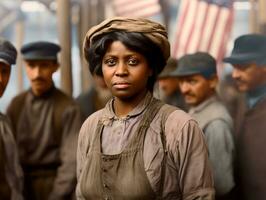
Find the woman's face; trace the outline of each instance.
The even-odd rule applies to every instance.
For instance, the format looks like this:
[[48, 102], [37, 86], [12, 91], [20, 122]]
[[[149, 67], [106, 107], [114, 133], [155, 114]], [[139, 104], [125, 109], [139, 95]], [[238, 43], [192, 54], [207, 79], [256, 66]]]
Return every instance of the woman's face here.
[[109, 89], [114, 96], [119, 99], [125, 101], [129, 101], [141, 99], [145, 94], [147, 90], [147, 84], [148, 78], [152, 75], [152, 71], [149, 67], [146, 58], [141, 54], [131, 50], [126, 47], [121, 41], [115, 41], [111, 43], [105, 54], [103, 58], [102, 65], [102, 70], [105, 81]]

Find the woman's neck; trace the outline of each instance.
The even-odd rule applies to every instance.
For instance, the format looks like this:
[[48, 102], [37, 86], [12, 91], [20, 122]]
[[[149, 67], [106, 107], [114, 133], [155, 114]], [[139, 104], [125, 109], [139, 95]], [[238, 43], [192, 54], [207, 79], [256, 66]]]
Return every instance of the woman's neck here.
[[122, 99], [115, 97], [113, 107], [115, 108], [113, 108], [116, 115], [116, 116], [121, 117], [125, 117], [130, 112], [143, 100], [146, 95], [148, 91], [146, 91], [141, 94], [140, 94], [135, 97], [128, 98], [126, 99]]

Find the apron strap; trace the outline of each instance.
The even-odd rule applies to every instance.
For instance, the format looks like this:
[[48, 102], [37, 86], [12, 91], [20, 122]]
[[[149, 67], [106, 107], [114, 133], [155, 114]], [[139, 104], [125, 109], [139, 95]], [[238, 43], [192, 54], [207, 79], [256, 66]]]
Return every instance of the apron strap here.
[[92, 144], [94, 144], [92, 147], [91, 144], [87, 145], [86, 154], [87, 157], [89, 150], [89, 148], [92, 148], [98, 152], [101, 152], [101, 140], [98, 138], [101, 137], [101, 134], [104, 128], [104, 124], [99, 120], [97, 124], [96, 131], [93, 133], [97, 133], [96, 134], [93, 138]]
[[158, 112], [164, 104], [164, 103], [157, 99], [153, 98], [152, 99], [150, 103], [145, 110], [142, 119], [141, 117], [141, 121], [138, 127], [135, 135], [128, 146], [130, 148], [135, 146], [136, 143], [138, 147], [139, 148], [143, 149], [145, 138], [147, 131], [150, 126], [151, 123]]
[[160, 136], [164, 153], [161, 170], [161, 178], [160, 185], [157, 197], [158, 200], [163, 199], [163, 192], [165, 175], [166, 159], [168, 151], [167, 150], [166, 143], [165, 128], [165, 124], [167, 119], [170, 114], [178, 109], [177, 107], [171, 106], [164, 103], [157, 99], [153, 98], [146, 111], [145, 112], [137, 131], [138, 136], [135, 139], [140, 137], [139, 141], [141, 144], [139, 145], [143, 148], [145, 136], [146, 136], [147, 130], [149, 128], [150, 124], [154, 119], [154, 118], [163, 105], [165, 105], [162, 111], [161, 124], [161, 129]]
[[166, 105], [165, 107], [167, 108], [163, 109], [162, 117], [161, 122], [161, 130], [160, 134], [163, 147], [164, 153], [163, 162], [162, 160], [161, 176], [161, 180], [159, 190], [159, 195], [158, 200], [163, 199], [163, 192], [165, 176], [166, 161], [167, 153], [168, 153], [166, 145], [165, 127], [165, 124], [167, 119], [170, 114], [178, 109], [179, 108], [177, 108], [173, 106]]

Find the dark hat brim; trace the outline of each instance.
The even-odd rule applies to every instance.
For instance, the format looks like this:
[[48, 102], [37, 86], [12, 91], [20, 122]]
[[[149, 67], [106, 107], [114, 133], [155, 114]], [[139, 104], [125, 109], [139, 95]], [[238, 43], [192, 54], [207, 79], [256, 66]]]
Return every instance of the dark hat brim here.
[[232, 64], [248, 64], [253, 63], [262, 64], [266, 64], [266, 57], [264, 56], [253, 53], [243, 53], [239, 54], [234, 54], [228, 57], [225, 57], [223, 60], [224, 62]]
[[180, 70], [180, 71], [177, 70], [173, 72], [172, 75], [174, 77], [178, 77], [189, 76], [197, 74], [201, 74], [201, 71], [197, 70], [184, 71]]
[[12, 55], [4, 52], [0, 52], [0, 59], [4, 62], [9, 65], [12, 65], [16, 63], [16, 55]]
[[57, 60], [57, 57], [53, 56], [24, 56], [23, 59], [26, 60], [37, 60], [35, 61], [42, 60]]
[[61, 50], [60, 46], [56, 44], [51, 42], [41, 41], [36, 41], [38, 42], [34, 42], [26, 44], [22, 46], [21, 51], [24, 60], [57, 60], [57, 55], [60, 50]]

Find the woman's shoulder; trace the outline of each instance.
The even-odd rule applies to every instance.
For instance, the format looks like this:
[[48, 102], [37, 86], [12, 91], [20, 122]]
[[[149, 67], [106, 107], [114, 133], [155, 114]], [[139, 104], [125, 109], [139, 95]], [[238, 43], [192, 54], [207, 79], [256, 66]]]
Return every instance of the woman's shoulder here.
[[182, 110], [178, 108], [174, 107], [175, 109], [172, 108], [173, 111], [164, 119], [163, 120], [163, 116], [172, 106], [165, 104], [161, 109], [159, 113], [160, 118], [161, 117], [164, 130], [166, 137], [167, 140], [176, 143], [180, 142], [181, 139], [185, 137], [189, 137], [189, 135], [199, 134], [201, 135], [202, 133], [198, 125], [198, 124], [189, 114]]
[[101, 118], [104, 112], [104, 109], [101, 109], [91, 114], [84, 122], [81, 127], [79, 134], [78, 144], [80, 149], [87, 148], [89, 144], [89, 142], [92, 138], [95, 131], [97, 127], [98, 122]]
[[81, 128], [81, 129], [85, 129], [89, 127], [90, 128], [91, 128], [93, 124], [94, 125], [96, 126], [99, 120], [103, 117], [104, 113], [104, 109], [105, 108], [101, 109], [91, 114], [84, 122]]
[[177, 107], [171, 105], [165, 104], [164, 104], [160, 110], [159, 114], [161, 118], [165, 118], [165, 122], [166, 126], [177, 126], [181, 128], [183, 126], [187, 123], [191, 122], [189, 121], [194, 121], [194, 119], [187, 113], [183, 110]]

